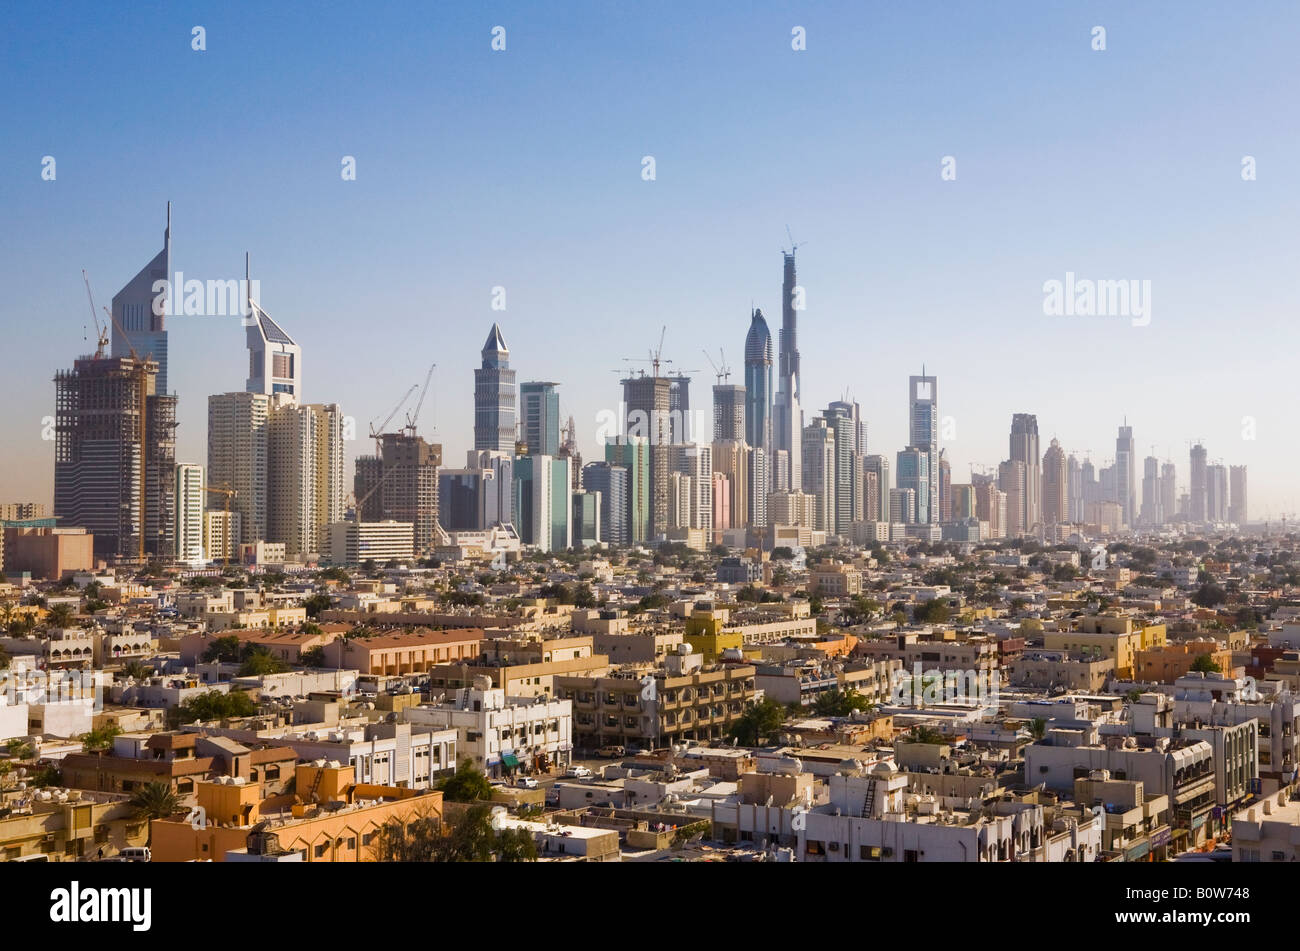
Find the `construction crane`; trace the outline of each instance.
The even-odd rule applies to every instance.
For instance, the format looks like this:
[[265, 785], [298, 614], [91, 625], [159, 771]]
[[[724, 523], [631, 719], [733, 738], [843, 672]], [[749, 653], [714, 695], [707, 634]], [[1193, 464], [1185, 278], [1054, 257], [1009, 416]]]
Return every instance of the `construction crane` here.
[[380, 455], [380, 441], [383, 433], [388, 424], [419, 386], [418, 384], [413, 384], [406, 392], [398, 403], [376, 429], [372, 419], [370, 427], [370, 437], [375, 441], [376, 455]]
[[231, 499], [237, 496], [237, 490], [233, 489], [227, 482], [217, 486], [205, 486], [205, 492], [224, 496], [224, 506], [225, 520], [223, 532], [224, 548], [222, 562], [224, 567], [230, 565], [230, 553], [233, 546], [233, 535], [231, 519]]
[[724, 380], [728, 380], [731, 373], [731, 368], [726, 364], [724, 351], [720, 347], [720, 364], [714, 362], [708, 352], [703, 350], [702, 351], [713, 368], [715, 372], [716, 380], [716, 385], [722, 385]]
[[407, 422], [405, 428], [411, 437], [416, 436], [416, 424], [424, 401], [427, 394], [433, 372], [436, 367], [436, 362], [430, 365], [419, 400], [416, 405], [413, 413], [408, 413], [406, 417]]
[[[662, 359], [662, 351], [664, 339], [666, 332], [666, 324], [661, 331], [661, 337], [657, 349], [649, 351], [649, 358], [645, 360], [633, 358], [623, 358], [625, 362], [632, 363], [648, 363], [651, 365], [654, 377], [659, 377], [661, 366], [672, 362], [672, 359]], [[643, 375], [645, 371], [641, 371]]]
[[[803, 242], [802, 244], [794, 242], [789, 226], [786, 226], [787, 235], [790, 245], [790, 251], [787, 253], [794, 254], [800, 246], [806, 245], [807, 242]], [[785, 254], [785, 248], [781, 249]]]
[[83, 268], [82, 273], [89, 300], [90, 308], [97, 336], [97, 347], [93, 359], [102, 359], [105, 353], [105, 349], [109, 343], [109, 332], [107, 326], [101, 326], [88, 278], [87, 272]]

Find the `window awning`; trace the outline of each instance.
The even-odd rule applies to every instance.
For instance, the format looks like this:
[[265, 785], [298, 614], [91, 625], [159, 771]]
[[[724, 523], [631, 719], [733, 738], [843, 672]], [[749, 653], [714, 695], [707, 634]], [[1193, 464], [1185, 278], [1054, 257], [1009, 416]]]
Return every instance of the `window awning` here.
[[513, 753], [503, 753], [501, 758], [503, 766], [511, 769], [520, 767], [519, 761]]

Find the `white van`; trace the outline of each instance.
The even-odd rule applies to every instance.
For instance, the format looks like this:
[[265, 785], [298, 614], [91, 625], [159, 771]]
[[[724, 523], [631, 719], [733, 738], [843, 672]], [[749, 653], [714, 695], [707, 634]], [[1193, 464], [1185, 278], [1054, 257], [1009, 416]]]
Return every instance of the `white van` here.
[[151, 849], [147, 847], [130, 847], [122, 849], [117, 856], [128, 861], [139, 862], [151, 862]]

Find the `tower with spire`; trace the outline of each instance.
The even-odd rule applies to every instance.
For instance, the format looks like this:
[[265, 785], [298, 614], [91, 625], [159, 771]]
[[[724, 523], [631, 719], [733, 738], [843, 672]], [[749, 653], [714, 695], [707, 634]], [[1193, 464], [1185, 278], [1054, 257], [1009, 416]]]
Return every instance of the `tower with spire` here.
[[494, 322], [481, 352], [481, 367], [475, 370], [475, 417], [474, 426], [475, 450], [490, 450], [514, 453], [517, 434], [517, 413], [516, 372], [509, 367], [509, 351], [498, 324]]

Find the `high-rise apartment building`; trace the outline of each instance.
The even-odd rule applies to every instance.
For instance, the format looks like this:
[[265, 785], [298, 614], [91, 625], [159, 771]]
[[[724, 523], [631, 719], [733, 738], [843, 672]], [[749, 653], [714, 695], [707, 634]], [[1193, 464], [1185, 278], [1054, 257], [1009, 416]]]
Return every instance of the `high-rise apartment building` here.
[[[271, 398], [263, 393], [233, 392], [209, 396], [208, 404], [208, 450], [207, 479], [210, 487], [234, 490], [229, 500], [229, 509], [239, 515], [240, 536], [231, 538], [232, 545], [269, 539], [267, 532], [268, 427]], [[226, 510], [226, 499], [215, 494], [209, 501], [209, 508]]]
[[803, 491], [815, 497], [816, 511], [813, 528], [835, 534], [836, 472], [836, 451], [835, 430], [830, 428], [825, 418], [819, 417], [814, 419], [804, 428], [801, 442]]
[[1171, 463], [1164, 463], [1161, 467], [1160, 487], [1161, 495], [1161, 511], [1165, 523], [1174, 521], [1178, 513], [1176, 481], [1176, 467]]
[[1045, 526], [1063, 525], [1070, 523], [1068, 466], [1065, 454], [1057, 439], [1053, 439], [1043, 457], [1042, 468], [1042, 521]]
[[440, 487], [439, 469], [442, 464], [442, 448], [405, 429], [401, 432], [383, 434], [380, 438], [380, 485], [375, 495], [379, 501], [379, 521], [394, 521], [413, 524], [413, 552], [420, 557], [427, 556], [441, 541], [439, 529]]
[[830, 404], [823, 415], [827, 426], [834, 433], [834, 463], [831, 484], [831, 516], [828, 530], [845, 537], [849, 536], [852, 524], [863, 519], [861, 440], [863, 432], [858, 403], [838, 400]]
[[1198, 443], [1190, 449], [1190, 483], [1188, 516], [1191, 522], [1199, 524], [1207, 521], [1207, 452], [1204, 446]]
[[546, 552], [567, 550], [573, 546], [571, 460], [540, 455], [519, 457], [514, 468], [517, 518], [516, 527], [522, 542]]
[[731, 491], [738, 494], [738, 500], [741, 504], [739, 511], [744, 511], [744, 473], [745, 455], [743, 442], [734, 441], [712, 445], [676, 444], [667, 447], [670, 484], [674, 475], [690, 480], [684, 490], [684, 507], [679, 511], [676, 525], [670, 517], [670, 527], [704, 529], [707, 536], [711, 536], [714, 524], [713, 505], [713, 475], [717, 464], [716, 457], [721, 456], [725, 474], [739, 476], [738, 480], [732, 482]]
[[880, 509], [873, 511], [869, 500], [864, 493], [864, 520], [889, 521], [889, 491], [893, 486], [891, 479], [891, 468], [887, 457], [877, 454], [864, 456], [863, 468], [865, 473], [874, 473], [876, 477], [876, 497]]
[[[1016, 498], [1008, 498], [1008, 505], [1018, 507], [1009, 517], [1013, 524], [1008, 527], [1008, 536], [1013, 536], [1033, 532], [1042, 521], [1041, 502], [1041, 453], [1036, 415], [1031, 414], [1014, 414], [1011, 427], [1009, 460], [1023, 464], [1023, 475], [1019, 480]], [[1002, 489], [1009, 494], [1013, 491], [1003, 484]]]
[[475, 370], [475, 417], [474, 428], [475, 450], [493, 450], [514, 453], [517, 438], [516, 399], [516, 372], [509, 367], [510, 354], [498, 325], [494, 323], [481, 352], [481, 367]]
[[748, 488], [749, 510], [747, 514], [747, 525], [756, 528], [766, 528], [768, 524], [767, 501], [770, 490], [771, 480], [768, 451], [761, 447], [751, 446], [748, 450], [748, 469], [749, 479]]
[[[1006, 519], [1001, 523], [1004, 537], [1014, 538], [1026, 534], [1029, 527], [1026, 521], [1028, 486], [1029, 477], [1025, 463], [1018, 459], [1010, 459], [999, 464], [998, 487], [1005, 494], [1007, 508]], [[1039, 467], [1037, 462], [1034, 467], [1035, 474]]]
[[1139, 522], [1146, 526], [1160, 526], [1165, 520], [1163, 505], [1163, 495], [1159, 472], [1159, 460], [1152, 455], [1144, 458], [1142, 486], [1142, 499]]
[[1246, 526], [1248, 519], [1247, 466], [1230, 466], [1230, 505], [1227, 520], [1239, 526]]
[[342, 412], [337, 404], [316, 404], [296, 405], [279, 396], [272, 398], [266, 429], [266, 541], [284, 543], [286, 556], [300, 558], [323, 553], [329, 546], [328, 526], [342, 519], [346, 494]]
[[1068, 494], [1070, 515], [1069, 522], [1074, 523], [1081, 523], [1083, 519], [1084, 496], [1083, 471], [1077, 457], [1072, 454], [1067, 459]]
[[1206, 467], [1206, 523], [1222, 523], [1228, 520], [1229, 497], [1228, 468], [1220, 463]]
[[177, 561], [191, 565], [201, 565], [208, 557], [204, 545], [204, 512], [206, 508], [206, 497], [203, 466], [195, 464], [178, 464], [175, 468], [176, 487], [175, 491], [176, 507], [175, 525], [176, 529], [175, 557]]

